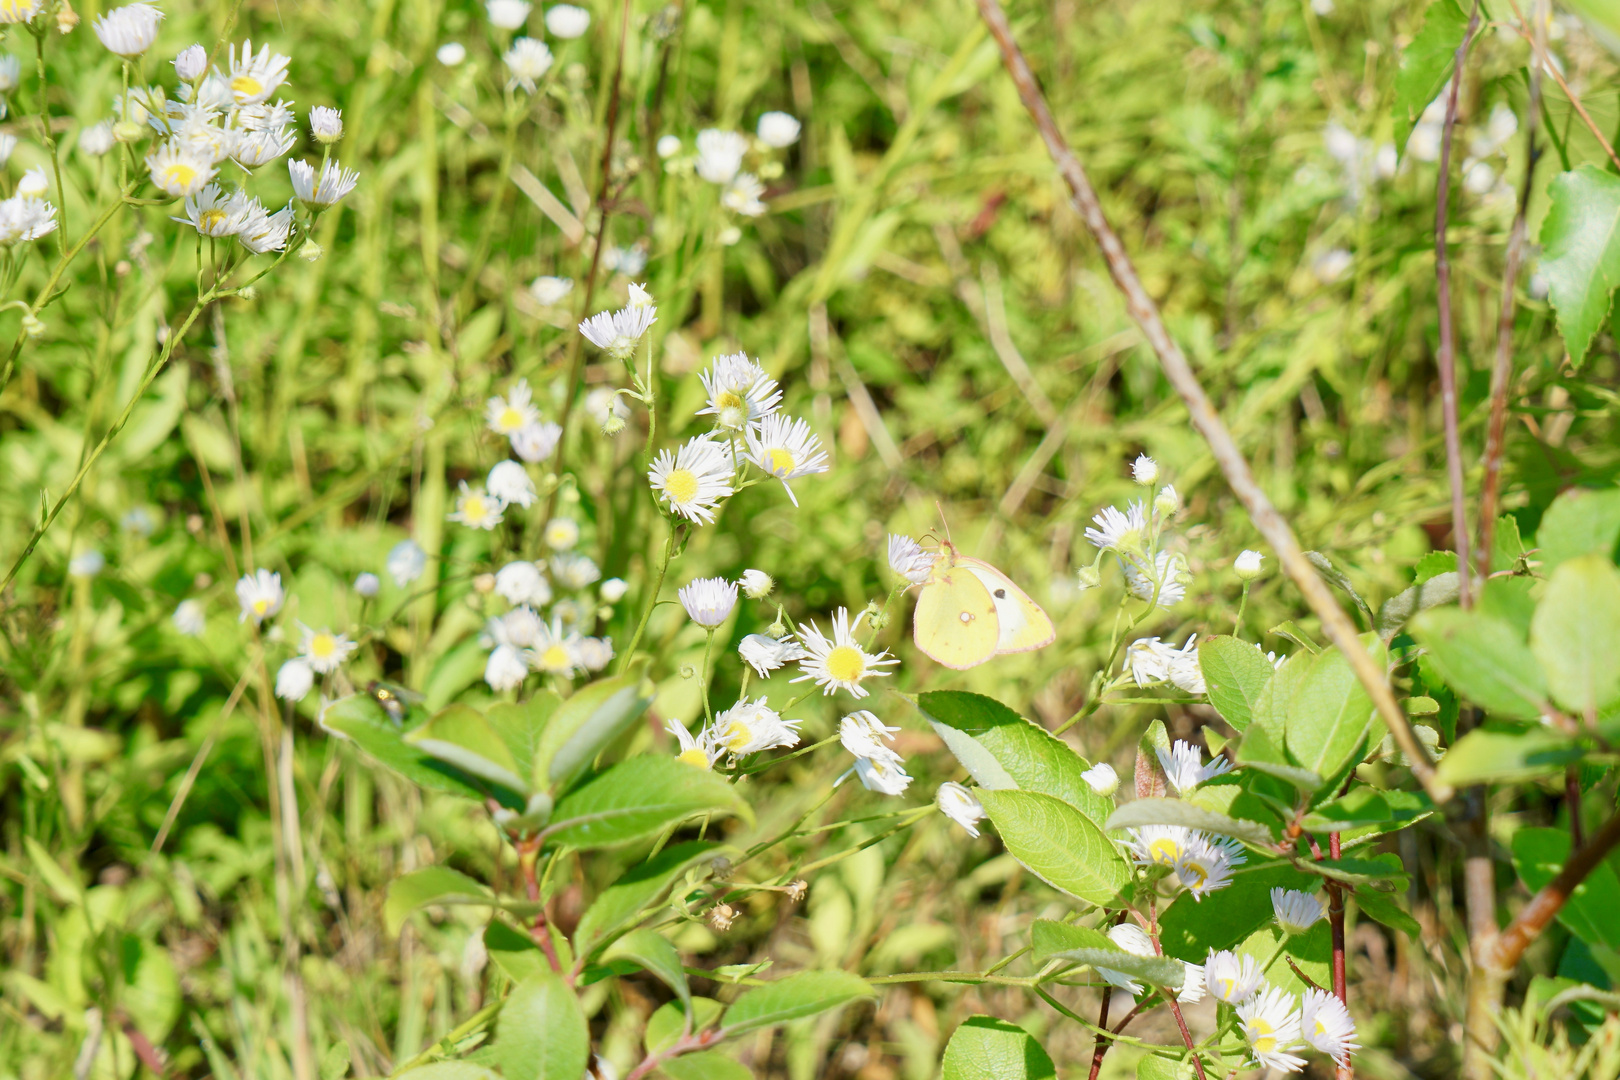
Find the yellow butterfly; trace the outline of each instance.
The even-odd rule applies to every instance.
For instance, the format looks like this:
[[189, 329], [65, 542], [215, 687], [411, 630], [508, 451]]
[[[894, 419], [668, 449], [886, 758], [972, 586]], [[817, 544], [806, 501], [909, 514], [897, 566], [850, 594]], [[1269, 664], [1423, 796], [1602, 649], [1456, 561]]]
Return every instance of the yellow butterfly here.
[[960, 670], [977, 666], [997, 655], [1035, 650], [1055, 641], [1055, 627], [1047, 614], [1000, 570], [982, 560], [959, 554], [950, 542], [942, 541], [926, 582], [921, 587], [914, 615], [914, 641], [921, 651], [943, 665]]

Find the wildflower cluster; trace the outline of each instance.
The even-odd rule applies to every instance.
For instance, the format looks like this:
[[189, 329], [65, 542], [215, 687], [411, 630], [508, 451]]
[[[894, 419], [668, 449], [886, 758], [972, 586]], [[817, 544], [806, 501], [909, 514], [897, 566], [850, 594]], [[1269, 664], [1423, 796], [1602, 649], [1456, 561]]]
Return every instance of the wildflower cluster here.
[[[1172, 548], [1165, 529], [1181, 508], [1180, 498], [1172, 484], [1162, 485], [1150, 504], [1144, 499], [1132, 500], [1124, 511], [1110, 505], [1094, 516], [1092, 527], [1085, 529], [1085, 539], [1099, 550], [1092, 564], [1079, 570], [1080, 587], [1085, 590], [1100, 584], [1102, 558], [1111, 552], [1122, 567], [1130, 595], [1167, 609], [1181, 602], [1191, 579], [1185, 556]], [[1159, 476], [1159, 465], [1146, 455], [1139, 456], [1132, 465], [1133, 478], [1139, 485], [1152, 489]]]
[[[753, 138], [739, 131], [712, 128], [699, 131], [693, 141], [693, 151], [687, 154], [680, 136], [666, 134], [655, 147], [668, 172], [695, 175], [701, 180], [719, 189], [719, 205], [728, 213], [744, 219], [762, 216], [767, 212], [765, 184], [782, 175], [784, 167], [777, 153], [798, 142], [802, 124], [790, 114], [772, 111], [760, 115]], [[723, 244], [734, 244], [742, 234], [735, 224], [724, 227], [718, 237]]]

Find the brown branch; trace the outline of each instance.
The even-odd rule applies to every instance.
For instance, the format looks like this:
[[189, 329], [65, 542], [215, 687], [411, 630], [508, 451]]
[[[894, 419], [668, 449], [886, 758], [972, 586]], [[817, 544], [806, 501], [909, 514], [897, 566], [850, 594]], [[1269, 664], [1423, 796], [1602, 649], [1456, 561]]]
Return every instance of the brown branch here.
[[977, 0], [980, 13], [999, 45], [1005, 65], [1058, 170], [1071, 190], [1073, 205], [1095, 239], [1131, 315], [1158, 358], [1168, 380], [1185, 402], [1191, 423], [1204, 438], [1233, 491], [1321, 623], [1325, 635], [1343, 653], [1411, 765], [1414, 774], [1437, 803], [1449, 800], [1453, 790], [1440, 780], [1394, 696], [1383, 669], [1361, 645], [1356, 628], [1303, 553], [1295, 535], [1257, 483], [1249, 465], [1211, 403], [1182, 351], [1171, 337], [1152, 298], [1147, 294], [1123, 245], [1109, 223], [1085, 171], [1060, 132], [1034, 76], [1012, 34], [999, 0]]
[[1097, 1080], [1110, 1042], [1106, 1032], [1108, 1028], [1108, 1021], [1113, 985], [1107, 985], [1103, 989], [1099, 1011], [1098, 1024], [1099, 1031], [1095, 1037], [1094, 1051], [1089, 1073], [1089, 1080]]
[[1574, 852], [1557, 875], [1522, 908], [1509, 925], [1478, 948], [1478, 961], [1489, 975], [1503, 980], [1513, 971], [1527, 947], [1538, 937], [1562, 908], [1577, 887], [1620, 842], [1620, 814], [1616, 814], [1582, 847]]
[[[1328, 912], [1331, 934], [1332, 960], [1332, 994], [1348, 1008], [1345, 923], [1345, 906], [1344, 885], [1329, 880], [1326, 885], [1329, 898], [1329, 908]], [[1353, 1069], [1347, 1057], [1335, 1067], [1336, 1080], [1352, 1080]], [[1329, 852], [1332, 859], [1339, 859], [1342, 853], [1340, 832], [1329, 833]]]
[[1458, 108], [1464, 61], [1480, 21], [1479, 1], [1475, 0], [1463, 38], [1456, 50], [1445, 110], [1437, 189], [1435, 237], [1439, 337], [1436, 361], [1440, 379], [1448, 478], [1451, 491], [1452, 522], [1459, 577], [1458, 605], [1465, 610], [1472, 607], [1472, 573], [1469, 555], [1469, 536], [1466, 522], [1465, 483], [1458, 419], [1455, 336], [1451, 306], [1450, 265], [1447, 243], [1451, 151]]
[[1519, 22], [1519, 33], [1532, 47], [1533, 57], [1540, 60], [1540, 65], [1550, 72], [1584, 123], [1602, 147], [1612, 163], [1620, 170], [1620, 158], [1602, 132], [1592, 119], [1582, 103], [1553, 62], [1547, 51], [1542, 29], [1538, 27], [1534, 35], [1525, 29], [1526, 21], [1515, 0], [1508, 0]]
[[1580, 766], [1571, 764], [1566, 770], [1565, 804], [1570, 817], [1570, 829], [1572, 850], [1579, 850], [1584, 844], [1581, 816], [1582, 794], [1580, 784]]
[[1289, 967], [1302, 982], [1312, 988], [1324, 992], [1328, 992], [1326, 989], [1318, 984], [1300, 968], [1291, 956], [1284, 955], [1284, 958]]
[[120, 1011], [119, 1017], [120, 1027], [137, 1057], [146, 1068], [159, 1078], [166, 1077], [168, 1073], [166, 1055], [158, 1048], [136, 1027], [131, 1019]]
[[[1492, 374], [1491, 399], [1480, 506], [1479, 535], [1479, 555], [1486, 575], [1491, 572], [1501, 468], [1504, 450], [1508, 395], [1513, 373], [1512, 341], [1515, 312], [1515, 296], [1527, 232], [1527, 211], [1539, 156], [1536, 133], [1540, 110], [1542, 65], [1533, 62], [1529, 65], [1526, 134], [1527, 151], [1525, 171], [1515, 215], [1507, 245], [1498, 319], [1496, 351]], [[1543, 34], [1545, 24], [1543, 20], [1537, 24], [1537, 35]]]
[[541, 844], [537, 837], [518, 843], [519, 863], [527, 898], [538, 906], [531, 928], [531, 936], [544, 953], [553, 971], [563, 975], [566, 982], [571, 985], [573, 981], [572, 972], [564, 972], [548, 927], [548, 922], [537, 876], [537, 863]]

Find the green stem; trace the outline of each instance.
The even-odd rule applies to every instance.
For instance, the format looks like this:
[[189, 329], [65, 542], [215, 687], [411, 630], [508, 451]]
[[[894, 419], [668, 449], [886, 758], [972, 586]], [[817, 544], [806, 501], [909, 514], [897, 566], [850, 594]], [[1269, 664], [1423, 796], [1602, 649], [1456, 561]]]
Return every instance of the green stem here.
[[621, 673], [627, 669], [642, 638], [653, 609], [657, 602], [659, 593], [674, 551], [674, 532], [673, 527], [665, 544], [664, 555], [632, 639], [621, 660], [620, 669]]
[[705, 648], [700, 673], [702, 696], [706, 720], [712, 725], [713, 719], [709, 690], [711, 650], [715, 634], [715, 628], [711, 627], [707, 629]]

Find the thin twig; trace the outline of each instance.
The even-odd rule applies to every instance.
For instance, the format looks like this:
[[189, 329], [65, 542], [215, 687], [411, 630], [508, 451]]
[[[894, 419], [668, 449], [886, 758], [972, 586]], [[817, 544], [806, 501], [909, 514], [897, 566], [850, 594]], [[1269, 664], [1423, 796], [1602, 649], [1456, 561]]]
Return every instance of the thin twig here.
[[[1515, 216], [1507, 244], [1498, 319], [1496, 352], [1491, 385], [1491, 402], [1480, 504], [1479, 549], [1483, 573], [1491, 573], [1501, 468], [1504, 450], [1508, 395], [1513, 373], [1512, 340], [1516, 306], [1515, 297], [1527, 232], [1527, 212], [1539, 155], [1536, 139], [1540, 110], [1542, 65], [1533, 62], [1529, 66], [1526, 120], [1526, 165]], [[1540, 4], [1534, 4], [1532, 9], [1540, 20]], [[1538, 22], [1536, 33], [1540, 37], [1545, 22]]]
[[1551, 73], [1577, 113], [1599, 143], [1616, 168], [1620, 170], [1620, 157], [1586, 110], [1579, 98], [1571, 88], [1547, 52], [1544, 34], [1539, 26], [1534, 34], [1525, 29], [1526, 21], [1515, 0], [1508, 0], [1519, 22], [1518, 32], [1531, 44], [1534, 58], [1539, 60], [1541, 66]]
[[1438, 778], [1428, 754], [1416, 738], [1393, 693], [1382, 668], [1360, 643], [1356, 628], [1303, 553], [1295, 535], [1257, 483], [1248, 464], [1165, 325], [1154, 301], [1146, 292], [1125, 249], [1109, 223], [1082, 166], [1062, 136], [1031, 70], [1013, 36], [998, 0], [976, 0], [982, 16], [1000, 46], [1004, 62], [1059, 171], [1070, 188], [1074, 206], [1098, 244], [1115, 283], [1124, 296], [1128, 310], [1156, 354], [1167, 377], [1187, 406], [1191, 423], [1203, 436], [1233, 491], [1321, 623], [1326, 636], [1342, 652], [1409, 761], [1413, 773], [1436, 802], [1448, 801], [1453, 790]]

